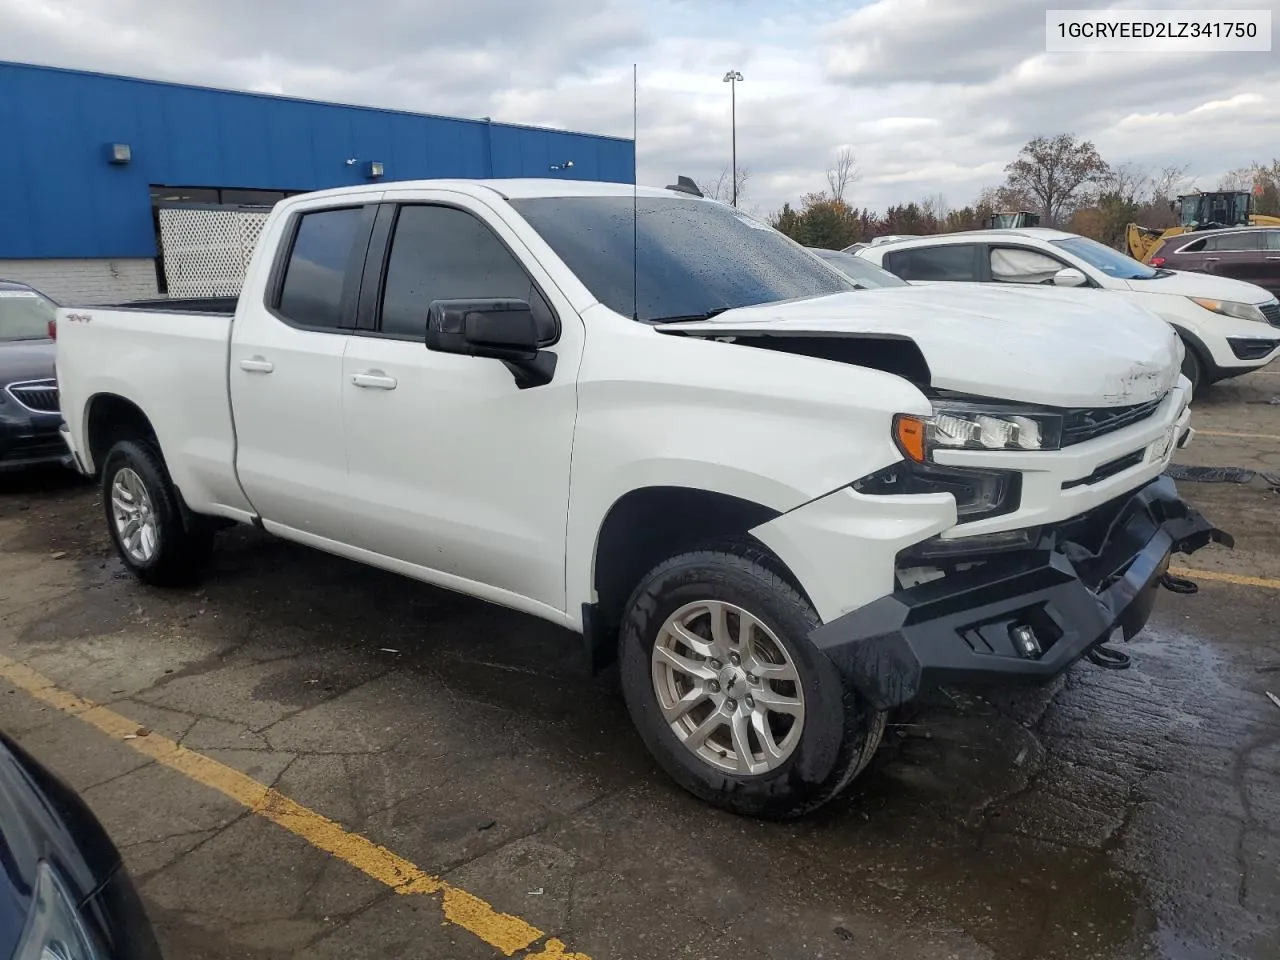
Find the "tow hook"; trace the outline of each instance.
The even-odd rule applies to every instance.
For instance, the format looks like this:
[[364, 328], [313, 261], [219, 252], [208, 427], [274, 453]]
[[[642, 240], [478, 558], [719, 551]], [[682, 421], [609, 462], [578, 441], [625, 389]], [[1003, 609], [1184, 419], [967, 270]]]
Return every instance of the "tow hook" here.
[[1171, 574], [1167, 572], [1162, 575], [1159, 583], [1166, 589], [1172, 592], [1180, 594], [1194, 594], [1198, 592], [1198, 585], [1192, 580]]
[[[1132, 659], [1126, 654], [1106, 644], [1099, 644], [1088, 652], [1087, 658], [1090, 662], [1103, 668], [1119, 670], [1129, 668], [1132, 664]], [[1198, 584], [1189, 579], [1166, 572], [1159, 579], [1160, 585], [1171, 592], [1188, 595], [1198, 593]]]

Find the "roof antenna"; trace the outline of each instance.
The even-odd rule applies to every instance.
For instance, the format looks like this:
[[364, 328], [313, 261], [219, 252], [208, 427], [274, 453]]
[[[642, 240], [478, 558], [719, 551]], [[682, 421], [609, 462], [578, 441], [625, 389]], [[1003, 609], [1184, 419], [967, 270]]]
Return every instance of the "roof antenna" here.
[[637, 149], [636, 144], [638, 136], [638, 69], [637, 64], [633, 63], [633, 321], [638, 321], [638, 191]]

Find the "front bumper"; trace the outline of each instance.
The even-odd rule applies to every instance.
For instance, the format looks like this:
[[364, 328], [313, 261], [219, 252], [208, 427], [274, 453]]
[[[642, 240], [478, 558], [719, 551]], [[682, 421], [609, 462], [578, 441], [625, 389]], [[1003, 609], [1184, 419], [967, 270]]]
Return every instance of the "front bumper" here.
[[[943, 683], [985, 681], [1046, 681], [1064, 670], [1120, 628], [1128, 640], [1146, 624], [1171, 553], [1191, 553], [1214, 540], [1232, 546], [1232, 540], [1179, 497], [1172, 479], [1162, 476], [1135, 492], [1064, 523], [1045, 528], [1035, 548], [885, 596], [817, 628], [810, 637], [855, 688], [882, 710], [900, 705]], [[1030, 626], [1042, 650], [1034, 659], [1019, 654], [1010, 630]]]
[[[50, 464], [70, 465], [73, 459], [58, 429], [62, 418], [57, 414], [31, 413], [19, 410], [0, 410], [0, 472]], [[15, 404], [9, 403], [7, 407], [12, 408]]]

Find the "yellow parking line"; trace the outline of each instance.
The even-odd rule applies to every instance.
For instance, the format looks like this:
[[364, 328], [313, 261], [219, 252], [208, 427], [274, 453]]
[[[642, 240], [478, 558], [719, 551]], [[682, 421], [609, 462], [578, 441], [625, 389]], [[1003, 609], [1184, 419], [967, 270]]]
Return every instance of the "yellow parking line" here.
[[1280, 590], [1280, 579], [1276, 579], [1257, 577], [1221, 572], [1179, 567], [1170, 567], [1170, 573], [1195, 580], [1204, 580], [1224, 582], [1237, 585], [1257, 587]]
[[[426, 872], [404, 858], [283, 795], [236, 770], [155, 733], [135, 737], [140, 725], [109, 709], [60, 689], [50, 680], [22, 664], [0, 655], [0, 677], [32, 696], [83, 721], [150, 758], [218, 792], [402, 894], [434, 896], [439, 894], [445, 923], [457, 925], [507, 956], [530, 950], [544, 938], [544, 932], [518, 917], [500, 912], [485, 901]], [[548, 938], [537, 952], [524, 953], [525, 960], [591, 960], [586, 954], [571, 953], [559, 939]]]
[[1276, 435], [1256, 433], [1238, 433], [1232, 432], [1197, 429], [1196, 436], [1222, 437], [1228, 438], [1249, 439], [1264, 439], [1280, 441], [1280, 435]]

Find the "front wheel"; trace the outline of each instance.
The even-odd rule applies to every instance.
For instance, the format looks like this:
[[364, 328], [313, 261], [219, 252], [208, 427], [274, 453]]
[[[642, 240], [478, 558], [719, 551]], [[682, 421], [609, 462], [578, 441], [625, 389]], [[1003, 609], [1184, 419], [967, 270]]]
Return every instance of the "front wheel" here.
[[1190, 380], [1192, 398], [1199, 394], [1203, 386], [1203, 364], [1195, 347], [1184, 340], [1184, 357], [1180, 372]]
[[200, 518], [183, 516], [178, 496], [158, 451], [153, 444], [143, 441], [128, 440], [116, 443], [105, 456], [102, 472], [102, 495], [109, 532], [122, 562], [140, 579], [156, 586], [175, 586], [194, 581], [210, 555], [213, 539], [212, 528]]
[[779, 819], [801, 816], [834, 798], [868, 763], [882, 736], [885, 717], [845, 685], [831, 663], [807, 639], [820, 619], [784, 574], [775, 558], [754, 544], [736, 541], [678, 555], [650, 571], [633, 594], [620, 635], [621, 680], [628, 709], [648, 748], [671, 778], [696, 796], [737, 813]]

